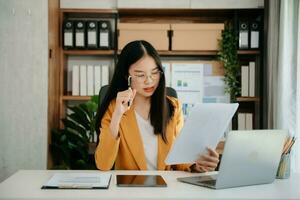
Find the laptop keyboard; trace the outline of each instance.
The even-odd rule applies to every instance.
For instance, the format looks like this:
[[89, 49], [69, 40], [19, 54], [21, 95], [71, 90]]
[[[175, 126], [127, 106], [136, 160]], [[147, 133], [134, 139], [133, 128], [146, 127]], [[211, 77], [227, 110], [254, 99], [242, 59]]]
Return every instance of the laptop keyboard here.
[[209, 185], [215, 185], [216, 184], [216, 180], [204, 180], [206, 181], [201, 180], [196, 182], [201, 183], [203, 183]]

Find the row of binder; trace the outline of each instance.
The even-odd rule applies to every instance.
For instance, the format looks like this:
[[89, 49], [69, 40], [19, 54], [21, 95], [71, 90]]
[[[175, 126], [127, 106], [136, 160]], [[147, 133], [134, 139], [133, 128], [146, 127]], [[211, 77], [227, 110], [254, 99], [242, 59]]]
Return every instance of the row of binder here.
[[72, 68], [72, 95], [75, 96], [87, 96], [98, 95], [101, 87], [109, 84], [109, 66], [107, 65], [101, 65], [103, 66], [97, 65], [73, 65]]
[[258, 49], [260, 46], [260, 33], [262, 29], [261, 24], [261, 19], [259, 16], [257, 19], [253, 20], [240, 20], [239, 23], [239, 49]]
[[62, 27], [63, 35], [63, 48], [66, 49], [111, 49], [112, 33], [110, 21], [85, 20], [65, 20], [63, 23], [63, 29]]

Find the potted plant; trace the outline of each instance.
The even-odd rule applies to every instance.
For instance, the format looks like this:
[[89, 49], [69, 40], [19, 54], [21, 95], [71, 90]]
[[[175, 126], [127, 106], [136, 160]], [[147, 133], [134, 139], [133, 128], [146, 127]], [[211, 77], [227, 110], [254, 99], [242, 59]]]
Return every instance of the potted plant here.
[[52, 142], [50, 148], [52, 155], [54, 166], [54, 168], [59, 169], [95, 169], [94, 159], [93, 155], [89, 154], [89, 145], [92, 140], [94, 136], [95, 130], [95, 114], [97, 110], [98, 96], [93, 96], [90, 101], [74, 106], [69, 106], [68, 109], [70, 109], [71, 113], [66, 115], [66, 116], [62, 121], [65, 126], [61, 129], [52, 129]]
[[232, 103], [236, 101], [236, 97], [240, 95], [240, 89], [239, 82], [237, 78], [237, 76], [239, 72], [239, 67], [237, 51], [237, 43], [238, 39], [233, 28], [232, 23], [226, 21], [224, 30], [222, 33], [222, 38], [219, 42], [219, 51], [218, 56], [219, 60], [223, 62], [224, 66], [225, 73], [224, 77], [225, 87], [225, 92], [229, 94], [230, 94], [231, 99]]

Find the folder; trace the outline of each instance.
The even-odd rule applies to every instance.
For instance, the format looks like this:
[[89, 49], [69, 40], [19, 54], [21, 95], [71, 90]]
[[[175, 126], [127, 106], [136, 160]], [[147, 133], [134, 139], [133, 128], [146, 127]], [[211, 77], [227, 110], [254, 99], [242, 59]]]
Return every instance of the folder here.
[[240, 20], [239, 23], [239, 48], [242, 49], [248, 49], [249, 47], [249, 26], [248, 21], [244, 20]]
[[92, 65], [88, 65], [87, 68], [87, 95], [89, 96], [93, 96], [94, 94], [94, 66]]
[[253, 114], [251, 113], [247, 113], [245, 114], [246, 116], [245, 117], [246, 121], [245, 125], [246, 123], [246, 130], [252, 130], [253, 128]]
[[94, 95], [98, 95], [101, 87], [101, 66], [99, 65], [95, 65], [94, 68]]
[[101, 82], [101, 86], [104, 86], [109, 84], [109, 66], [107, 65], [102, 65], [102, 69], [101, 76], [102, 74]]
[[254, 97], [255, 95], [255, 62], [249, 62], [249, 96]]
[[87, 96], [87, 66], [85, 65], [80, 65], [80, 96]]
[[63, 23], [63, 48], [66, 49], [70, 49], [74, 48], [74, 25], [73, 21], [69, 20], [65, 20]]
[[79, 74], [79, 67], [78, 65], [74, 65], [72, 68], [72, 95], [74, 96], [78, 96], [79, 94], [79, 77], [80, 79]]
[[251, 22], [250, 23], [250, 47], [251, 49], [255, 49], [259, 48], [259, 40], [260, 30], [260, 26], [259, 21], [255, 20]]
[[75, 47], [79, 49], [81, 49], [85, 48], [85, 22], [83, 21], [75, 21]]
[[238, 130], [246, 130], [246, 114], [244, 113], [238, 113]]
[[242, 66], [241, 69], [241, 96], [249, 96], [249, 67], [247, 66]]
[[109, 21], [99, 21], [99, 33], [98, 37], [99, 41], [99, 48], [102, 49], [110, 49], [111, 47], [110, 43], [111, 39], [111, 26]]
[[108, 189], [110, 184], [111, 177], [111, 173], [107, 172], [99, 172], [93, 173], [89, 172], [85, 173], [76, 173], [66, 172], [64, 173], [56, 173], [44, 184], [43, 184], [41, 189]]
[[97, 21], [87, 21], [87, 48], [92, 49], [96, 49], [97, 47], [98, 42], [97, 41], [98, 24]]

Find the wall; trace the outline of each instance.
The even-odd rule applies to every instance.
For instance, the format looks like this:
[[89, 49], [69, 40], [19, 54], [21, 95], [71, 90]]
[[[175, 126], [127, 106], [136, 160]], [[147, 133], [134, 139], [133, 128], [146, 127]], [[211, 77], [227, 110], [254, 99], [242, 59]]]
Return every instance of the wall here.
[[48, 75], [48, 0], [28, 0], [24, 1], [16, 0], [0, 0], [0, 105], [0, 182], [19, 169], [46, 169], [47, 149], [47, 113], [48, 85], [47, 81]]

